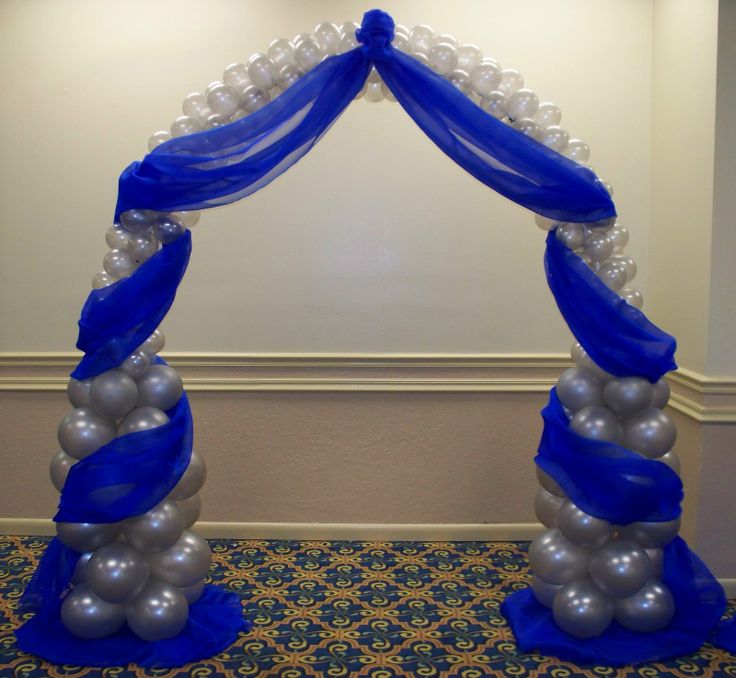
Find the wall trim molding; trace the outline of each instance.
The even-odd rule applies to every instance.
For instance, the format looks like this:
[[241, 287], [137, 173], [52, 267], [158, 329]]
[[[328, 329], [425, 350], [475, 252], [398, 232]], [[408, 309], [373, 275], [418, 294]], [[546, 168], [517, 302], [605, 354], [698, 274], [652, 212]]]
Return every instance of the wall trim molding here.
[[[567, 354], [292, 354], [196, 353], [166, 353], [167, 360], [181, 372], [187, 391], [207, 393], [238, 392], [319, 392], [544, 393], [553, 386], [560, 372], [572, 364]], [[736, 377], [709, 377], [685, 368], [667, 375], [672, 388], [671, 408], [701, 423], [736, 423]], [[0, 352], [0, 391], [13, 392], [32, 391], [51, 392], [64, 391], [69, 373], [79, 358], [78, 352]]]

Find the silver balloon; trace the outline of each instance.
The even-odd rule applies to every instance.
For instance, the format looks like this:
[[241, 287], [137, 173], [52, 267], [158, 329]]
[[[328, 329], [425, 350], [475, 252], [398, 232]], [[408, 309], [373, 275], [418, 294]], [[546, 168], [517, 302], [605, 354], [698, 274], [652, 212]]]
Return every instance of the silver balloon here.
[[573, 545], [564, 538], [557, 529], [548, 529], [532, 542], [529, 551], [529, 561], [531, 572], [547, 582], [553, 584], [564, 584], [585, 575], [588, 569], [589, 555], [586, 551]]
[[151, 227], [156, 219], [157, 213], [149, 210], [137, 209], [133, 209], [122, 213], [120, 217], [121, 226], [131, 233], [139, 233], [144, 231]]
[[555, 597], [553, 607], [553, 616], [556, 623], [562, 630], [576, 638], [581, 639], [590, 638], [600, 635], [610, 624], [614, 616], [614, 602], [589, 579], [585, 578], [565, 585]]
[[121, 370], [113, 369], [105, 372], [94, 378], [89, 395], [90, 405], [98, 414], [111, 419], [120, 419], [130, 412], [135, 407], [138, 396], [138, 389], [134, 380]]
[[104, 601], [94, 594], [87, 584], [83, 583], [76, 586], [66, 595], [61, 606], [61, 618], [64, 625], [71, 634], [82, 639], [94, 639], [101, 638], [111, 635], [121, 628], [126, 619], [125, 606]]
[[540, 487], [535, 495], [534, 506], [535, 513], [539, 521], [548, 528], [557, 527], [557, 518], [559, 510], [565, 500], [561, 497], [555, 495]]
[[670, 397], [670, 387], [667, 381], [663, 378], [653, 385], [653, 398], [651, 404], [652, 407], [660, 408], [661, 409], [665, 407]]
[[587, 549], [594, 549], [600, 547], [612, 537], [614, 532], [613, 526], [608, 522], [585, 513], [568, 499], [562, 506], [557, 516], [557, 526], [562, 535], [571, 543], [579, 547]]
[[137, 408], [127, 415], [120, 424], [117, 431], [119, 436], [132, 433], [148, 430], [168, 423], [169, 419], [165, 412], [153, 407], [146, 406]]
[[180, 633], [186, 625], [188, 617], [188, 605], [184, 594], [175, 587], [160, 581], [150, 581], [135, 599], [126, 606], [126, 617], [129, 627], [138, 637], [150, 642], [174, 637]]
[[651, 458], [659, 457], [671, 450], [676, 440], [677, 432], [674, 423], [668, 415], [658, 408], [651, 407], [624, 420], [623, 429], [624, 433], [623, 444], [627, 448]]
[[89, 406], [89, 393], [92, 383], [92, 379], [78, 380], [71, 377], [67, 385], [67, 395], [71, 404], [76, 408]]
[[135, 548], [148, 553], [162, 551], [170, 548], [177, 542], [185, 527], [184, 518], [176, 503], [172, 501], [165, 500], [146, 513], [127, 520], [123, 524], [123, 533], [125, 537]]
[[106, 233], [106, 242], [111, 249], [123, 249], [127, 247], [131, 237], [131, 233], [117, 225], [112, 225]]
[[198, 492], [204, 484], [206, 477], [206, 465], [204, 460], [196, 450], [192, 450], [189, 464], [179, 481], [170, 494], [171, 498], [177, 501], [188, 499]]
[[159, 241], [165, 245], [173, 242], [183, 235], [186, 230], [182, 223], [174, 217], [170, 215], [159, 217], [156, 221], [154, 227], [154, 232]]
[[594, 362], [580, 344], [576, 342], [571, 349], [571, 356], [573, 360], [578, 366], [585, 367], [593, 372], [601, 381], [606, 382], [614, 377], [610, 374], [606, 372]]
[[659, 548], [654, 549], [645, 549], [646, 552], [653, 566], [654, 577], [661, 578], [663, 574], [664, 554], [663, 550]]
[[126, 248], [135, 263], [139, 265], [147, 260], [157, 252], [159, 244], [156, 236], [151, 233], [139, 233], [131, 236]]
[[664, 463], [674, 470], [678, 475], [681, 473], [681, 464], [678, 454], [671, 450], [665, 454], [661, 456], [656, 458], [657, 461]]
[[205, 584], [203, 579], [195, 584], [185, 587], [179, 587], [179, 589], [185, 597], [189, 605], [194, 604], [202, 596]]
[[120, 531], [120, 525], [116, 523], [102, 523], [98, 524], [88, 523], [73, 523], [55, 522], [57, 535], [63, 544], [76, 551], [82, 552], [93, 551], [116, 538]]
[[124, 542], [113, 542], [99, 548], [94, 552], [85, 569], [85, 578], [91, 589], [98, 596], [109, 603], [124, 603], [138, 594], [146, 584], [149, 576], [149, 566], [144, 556], [132, 546]]
[[655, 580], [648, 583], [632, 596], [616, 600], [615, 605], [615, 620], [629, 630], [642, 633], [654, 632], [664, 629], [671, 621], [675, 612], [675, 604], [672, 594], [664, 584]]
[[562, 584], [551, 584], [541, 579], [536, 575], [532, 575], [531, 584], [531, 589], [539, 603], [551, 609], [556, 595], [563, 586]]
[[85, 577], [86, 567], [94, 552], [87, 552], [81, 554], [75, 565], [71, 578], [70, 583], [74, 585], [78, 584], [84, 581]]
[[617, 416], [607, 408], [600, 406], [588, 406], [576, 412], [571, 421], [570, 426], [575, 432], [584, 437], [596, 440], [618, 443], [623, 439], [623, 428]]
[[624, 538], [637, 543], [646, 548], [659, 548], [669, 543], [678, 533], [680, 529], [681, 521], [679, 517], [673, 520], [661, 522], [635, 522], [619, 528], [620, 535]]
[[630, 541], [622, 540], [615, 540], [609, 542], [594, 552], [590, 559], [590, 574], [597, 586], [610, 595], [616, 597], [625, 597], [633, 595], [653, 576], [653, 566], [646, 553], [640, 545]]
[[195, 494], [187, 499], [176, 502], [177, 505], [182, 515], [184, 523], [184, 528], [188, 529], [198, 520], [201, 510], [201, 498], [199, 494]]
[[151, 554], [149, 560], [152, 576], [178, 587], [190, 586], [206, 576], [209, 566], [211, 552], [209, 546], [205, 540], [195, 533], [187, 530], [182, 535], [175, 545], [166, 551]]
[[120, 369], [133, 379], [138, 379], [144, 375], [149, 368], [151, 363], [150, 355], [142, 350], [138, 350], [133, 353], [121, 364]]
[[579, 249], [582, 245], [585, 237], [585, 226], [577, 223], [564, 223], [556, 228], [556, 237], [571, 250]]
[[577, 366], [565, 370], [559, 378], [556, 388], [557, 394], [562, 404], [574, 412], [578, 411], [587, 406], [598, 406], [602, 405], [603, 384], [594, 372], [584, 367]]
[[653, 387], [649, 381], [640, 377], [627, 377], [610, 380], [603, 391], [603, 399], [606, 406], [621, 417], [627, 417], [648, 408], [653, 398]]
[[178, 402], [183, 392], [183, 386], [182, 381], [176, 370], [166, 365], [157, 364], [151, 366], [138, 383], [138, 405], [155, 407], [161, 410], [168, 410]]
[[53, 457], [51, 461], [49, 470], [51, 481], [55, 487], [60, 493], [66, 480], [70, 468], [77, 460], [60, 449]]
[[139, 348], [147, 353], [152, 354], [159, 353], [164, 348], [165, 342], [165, 338], [162, 332], [157, 329], [147, 338]]
[[58, 441], [65, 452], [76, 459], [82, 459], [109, 442], [115, 437], [115, 422], [103, 417], [87, 407], [81, 407], [73, 410], [62, 419], [58, 428]]

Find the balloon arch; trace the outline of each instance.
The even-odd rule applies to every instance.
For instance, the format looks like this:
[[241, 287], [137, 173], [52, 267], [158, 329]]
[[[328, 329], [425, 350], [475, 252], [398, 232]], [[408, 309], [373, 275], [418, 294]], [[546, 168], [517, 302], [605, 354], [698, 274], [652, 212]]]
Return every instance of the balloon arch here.
[[51, 462], [51, 479], [60, 493], [56, 532], [22, 600], [35, 615], [16, 632], [20, 647], [57, 663], [103, 666], [131, 663], [175, 667], [222, 651], [249, 625], [234, 594], [204, 583], [211, 557], [207, 543], [190, 528], [198, 518], [206, 465], [192, 446], [192, 418], [180, 377], [159, 355], [165, 341], [158, 327], [171, 306], [190, 257], [192, 228], [202, 209], [234, 202], [265, 186], [306, 154], [354, 98], [397, 101], [441, 150], [481, 182], [533, 212], [547, 234], [545, 260], [548, 282], [561, 312], [578, 341], [571, 352], [576, 365], [563, 373], [543, 412], [544, 429], [536, 461], [539, 483], [534, 509], [547, 530], [530, 545], [531, 588], [512, 594], [502, 606], [521, 648], [586, 662], [624, 663], [659, 659], [696, 650], [718, 623], [725, 605], [720, 585], [678, 536], [682, 495], [673, 422], [663, 410], [670, 393], [662, 375], [674, 368], [675, 340], [646, 320], [639, 292], [629, 286], [637, 265], [622, 252], [629, 235], [617, 222], [610, 190], [587, 165], [589, 147], [559, 127], [560, 110], [523, 86], [522, 75], [483, 56], [478, 48], [419, 25], [408, 31], [378, 9], [366, 13], [362, 24], [320, 24], [313, 33], [272, 42], [266, 53], [227, 67], [223, 80], [187, 97], [170, 131], [152, 135], [147, 156], [122, 172], [113, 224], [105, 236], [110, 247], [80, 316], [78, 346], [84, 353], [67, 386], [72, 409], [59, 424], [60, 449]]

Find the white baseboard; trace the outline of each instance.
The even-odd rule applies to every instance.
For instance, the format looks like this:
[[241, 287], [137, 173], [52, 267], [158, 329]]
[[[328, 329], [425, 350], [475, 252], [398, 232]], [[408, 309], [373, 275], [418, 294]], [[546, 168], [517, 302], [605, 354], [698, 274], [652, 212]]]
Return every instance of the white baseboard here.
[[[353, 524], [331, 523], [262, 523], [201, 521], [196, 524], [196, 531], [206, 538], [298, 540], [342, 540], [359, 541], [394, 540], [417, 541], [529, 541], [542, 532], [543, 527], [538, 523], [490, 524]], [[0, 535], [41, 535], [46, 536], [55, 534], [53, 522], [48, 519], [20, 518], [0, 518]]]

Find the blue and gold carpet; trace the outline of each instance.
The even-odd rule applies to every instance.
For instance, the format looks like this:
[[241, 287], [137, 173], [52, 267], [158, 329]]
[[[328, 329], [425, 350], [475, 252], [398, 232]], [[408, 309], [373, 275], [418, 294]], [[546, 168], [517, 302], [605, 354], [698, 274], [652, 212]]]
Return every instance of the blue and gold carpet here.
[[0, 678], [106, 676], [211, 677], [218, 676], [298, 678], [304, 676], [389, 678], [395, 676], [475, 678], [485, 676], [542, 677], [595, 676], [685, 677], [736, 676], [736, 657], [706, 644], [697, 654], [668, 662], [621, 669], [591, 667], [584, 669], [549, 658], [517, 652], [512, 633], [498, 610], [505, 595], [527, 585], [526, 544], [459, 542], [305, 542], [246, 540], [213, 540], [212, 581], [228, 587], [242, 597], [245, 615], [256, 624], [252, 633], [241, 635], [236, 644], [215, 658], [175, 670], [144, 670], [137, 667], [98, 669], [51, 665], [16, 650], [13, 631], [24, 619], [17, 613], [18, 600], [48, 540], [40, 537], [0, 537]]

